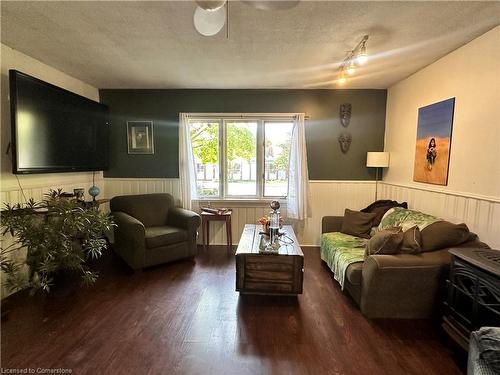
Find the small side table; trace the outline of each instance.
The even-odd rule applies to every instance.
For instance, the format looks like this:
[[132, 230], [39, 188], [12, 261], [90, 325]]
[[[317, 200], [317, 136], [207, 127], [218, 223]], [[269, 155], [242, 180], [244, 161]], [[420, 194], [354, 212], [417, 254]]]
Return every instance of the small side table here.
[[210, 225], [210, 221], [224, 221], [226, 226], [227, 246], [228, 253], [231, 254], [232, 252], [232, 242], [231, 219], [232, 211], [228, 211], [222, 214], [215, 214], [202, 211], [200, 215], [202, 220], [202, 230], [203, 248], [205, 252], [209, 244]]

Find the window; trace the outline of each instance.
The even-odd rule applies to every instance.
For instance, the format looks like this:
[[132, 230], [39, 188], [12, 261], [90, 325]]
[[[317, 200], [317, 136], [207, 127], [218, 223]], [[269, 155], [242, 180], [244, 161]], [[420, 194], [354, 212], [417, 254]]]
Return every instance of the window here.
[[190, 115], [188, 123], [195, 165], [197, 196], [201, 198], [254, 198], [285, 197], [287, 193], [289, 156], [291, 136], [293, 127], [293, 115], [240, 116], [232, 114], [228, 116], [200, 116]]

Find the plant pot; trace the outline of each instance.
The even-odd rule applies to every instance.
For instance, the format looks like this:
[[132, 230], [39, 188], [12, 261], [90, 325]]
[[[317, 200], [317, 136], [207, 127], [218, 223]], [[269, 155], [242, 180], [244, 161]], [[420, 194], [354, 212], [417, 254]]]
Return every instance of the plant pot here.
[[81, 278], [79, 274], [71, 270], [59, 270], [54, 273], [52, 277], [53, 278], [48, 295], [52, 297], [67, 297], [75, 293], [79, 287], [81, 282]]

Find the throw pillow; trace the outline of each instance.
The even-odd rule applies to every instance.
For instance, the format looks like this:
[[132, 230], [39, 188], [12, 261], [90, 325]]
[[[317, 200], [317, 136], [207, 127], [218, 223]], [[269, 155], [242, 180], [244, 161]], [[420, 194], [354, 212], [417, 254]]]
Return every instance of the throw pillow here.
[[418, 226], [414, 226], [403, 233], [403, 238], [399, 252], [404, 253], [415, 254], [421, 252], [421, 246], [422, 242], [420, 230], [419, 230]]
[[422, 242], [421, 244], [423, 252], [432, 251], [456, 246], [469, 240], [471, 234], [466, 224], [455, 224], [445, 221], [438, 221], [424, 228], [421, 232]]
[[394, 254], [398, 253], [399, 248], [403, 240], [403, 233], [400, 228], [396, 227], [383, 230], [378, 232], [368, 241], [365, 253], [365, 257], [369, 255], [378, 254]]
[[357, 211], [346, 209], [344, 215], [341, 231], [342, 233], [351, 235], [363, 238], [370, 238], [370, 233], [372, 226], [373, 218], [377, 215], [373, 213], [364, 213]]

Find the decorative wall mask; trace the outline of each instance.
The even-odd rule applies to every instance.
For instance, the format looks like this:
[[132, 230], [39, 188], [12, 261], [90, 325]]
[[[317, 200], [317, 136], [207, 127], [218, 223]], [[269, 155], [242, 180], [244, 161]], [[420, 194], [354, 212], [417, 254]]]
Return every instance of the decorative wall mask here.
[[345, 103], [340, 105], [340, 121], [342, 125], [342, 126], [346, 127], [350, 124], [352, 105], [349, 103]]
[[338, 140], [340, 145], [341, 151], [345, 154], [347, 153], [349, 149], [352, 142], [352, 135], [349, 133], [344, 132], [339, 135]]

